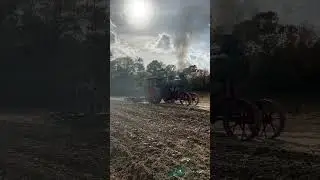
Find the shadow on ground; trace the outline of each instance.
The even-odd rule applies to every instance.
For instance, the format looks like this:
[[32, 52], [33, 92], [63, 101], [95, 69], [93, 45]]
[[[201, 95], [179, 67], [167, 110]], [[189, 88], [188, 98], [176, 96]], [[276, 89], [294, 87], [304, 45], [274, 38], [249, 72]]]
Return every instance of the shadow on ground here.
[[2, 112], [0, 115], [0, 120], [5, 121], [6, 123], [8, 143], [6, 161], [5, 166], [7, 179], [19, 179], [23, 178], [34, 179], [98, 179], [109, 177], [106, 171], [108, 159], [108, 153], [106, 138], [106, 117], [101, 117], [89, 120], [85, 118], [57, 115], [53, 116], [47, 112], [43, 111], [23, 111], [21, 112]]
[[214, 170], [214, 176], [218, 179], [231, 178], [250, 179], [282, 179], [311, 178], [320, 177], [320, 156], [315, 154], [310, 153], [290, 151], [282, 148], [283, 144], [287, 144], [288, 142], [280, 140], [256, 141], [258, 140], [247, 142], [242, 142], [236, 139], [230, 137], [226, 137], [223, 133], [213, 133], [211, 141], [213, 147], [211, 151], [211, 166]]

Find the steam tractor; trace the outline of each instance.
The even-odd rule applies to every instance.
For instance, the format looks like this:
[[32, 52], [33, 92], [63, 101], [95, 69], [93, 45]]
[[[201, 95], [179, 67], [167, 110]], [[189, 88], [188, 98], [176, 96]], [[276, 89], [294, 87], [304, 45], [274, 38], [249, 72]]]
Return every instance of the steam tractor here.
[[151, 103], [156, 104], [160, 103], [162, 99], [163, 101], [167, 103], [174, 103], [178, 101], [183, 105], [187, 105], [187, 106], [191, 104], [193, 99], [190, 93], [178, 89], [175, 83], [178, 79], [172, 80], [174, 81], [170, 83], [166, 78], [152, 77], [150, 77], [146, 79], [145, 88], [146, 96], [147, 100]]
[[[237, 137], [242, 140], [249, 140], [257, 136], [261, 136], [265, 138], [277, 138], [283, 130], [285, 125], [286, 118], [279, 104], [273, 100], [264, 98], [252, 101], [238, 97], [235, 92], [235, 81], [240, 75], [235, 73], [240, 71], [242, 64], [240, 44], [232, 35], [223, 35], [219, 37], [222, 41], [220, 51], [217, 55], [212, 57], [212, 63], [214, 64], [213, 75], [214, 79], [213, 83], [220, 81], [223, 84], [222, 93], [217, 93], [220, 95], [213, 96], [211, 116], [211, 123], [213, 124], [218, 121], [222, 120], [223, 127], [227, 135]], [[268, 131], [269, 128], [272, 131]]]

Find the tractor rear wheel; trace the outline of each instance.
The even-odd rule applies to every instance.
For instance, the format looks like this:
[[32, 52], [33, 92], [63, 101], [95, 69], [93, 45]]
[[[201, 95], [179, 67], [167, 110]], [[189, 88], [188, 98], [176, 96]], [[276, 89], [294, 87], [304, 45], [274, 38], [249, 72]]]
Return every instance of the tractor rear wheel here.
[[260, 135], [264, 137], [264, 138], [271, 139], [277, 138], [283, 132], [285, 125], [286, 120], [286, 116], [281, 107], [279, 103], [271, 99], [268, 99], [264, 98], [266, 99], [261, 99], [257, 101], [256, 100], [256, 104], [262, 112], [263, 114], [262, 125]]
[[189, 93], [191, 96], [192, 100], [192, 104], [195, 106], [197, 106], [199, 102], [199, 95], [196, 93]]
[[182, 105], [186, 105], [187, 106], [191, 105], [192, 101], [192, 98], [190, 94], [186, 92], [181, 92], [180, 94], [179, 92], [178, 98], [179, 96], [179, 100]]

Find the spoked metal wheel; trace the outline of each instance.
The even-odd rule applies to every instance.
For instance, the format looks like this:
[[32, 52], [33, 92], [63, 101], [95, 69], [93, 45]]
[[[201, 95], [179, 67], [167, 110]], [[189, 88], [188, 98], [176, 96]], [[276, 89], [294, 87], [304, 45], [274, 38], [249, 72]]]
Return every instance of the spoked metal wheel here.
[[198, 105], [199, 101], [199, 95], [196, 93], [188, 93], [190, 94], [192, 99], [192, 103], [194, 106]]
[[273, 100], [269, 99], [261, 99], [256, 102], [256, 103], [259, 108], [262, 112], [263, 113], [262, 122], [259, 135], [262, 137], [269, 139], [273, 139], [279, 136], [283, 132], [285, 124], [286, 118], [285, 114], [283, 113], [282, 109], [279, 104]]
[[225, 110], [223, 124], [225, 130], [228, 136], [233, 136], [243, 141], [249, 140], [253, 138], [259, 134], [259, 128], [260, 130], [262, 116], [260, 111], [256, 105], [242, 99], [229, 99], [225, 101], [225, 106], [224, 104]]
[[190, 94], [186, 92], [181, 92], [180, 94], [179, 92], [178, 98], [179, 96], [179, 100], [182, 105], [186, 105], [187, 106], [191, 105], [192, 101], [192, 98]]

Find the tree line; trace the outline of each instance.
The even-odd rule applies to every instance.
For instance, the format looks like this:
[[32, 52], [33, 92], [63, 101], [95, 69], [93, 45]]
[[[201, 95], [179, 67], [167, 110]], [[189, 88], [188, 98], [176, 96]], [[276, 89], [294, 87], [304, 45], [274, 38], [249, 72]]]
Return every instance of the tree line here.
[[106, 11], [107, 7], [97, 6], [104, 2], [97, 0], [92, 2], [82, 3], [77, 0], [63, 1], [38, 1], [29, 0], [25, 1], [19, 0], [5, 0], [0, 2], [0, 76], [1, 80], [0, 97], [1, 101], [0, 105], [7, 106], [25, 106], [46, 107], [53, 104], [64, 104], [72, 98], [76, 84], [82, 81], [87, 81], [92, 78], [100, 87], [105, 89], [106, 94], [109, 94], [109, 85], [107, 84], [109, 76], [109, 67], [108, 51], [106, 47], [108, 43], [108, 28], [106, 18], [107, 16]]
[[[245, 85], [245, 91], [264, 93], [297, 93], [304, 94], [314, 92], [318, 92], [320, 88], [318, 81], [320, 78], [320, 40], [316, 30], [312, 25], [304, 23], [298, 25], [288, 24], [280, 24], [278, 14], [269, 10], [268, 12], [261, 12], [255, 15], [251, 19], [246, 20], [234, 25], [232, 34], [238, 41], [241, 48], [241, 58], [237, 59], [242, 66], [238, 66], [238, 73], [242, 71], [242, 79], [238, 80], [241, 85]], [[219, 52], [219, 48], [221, 44], [221, 38], [218, 36], [213, 36], [215, 42], [212, 46], [212, 53]], [[211, 70], [214, 77], [221, 68], [215, 66], [215, 70]], [[212, 34], [219, 35], [219, 28], [213, 30]]]
[[[166, 65], [160, 61], [156, 60], [151, 61], [145, 68], [144, 63], [142, 58], [121, 57], [111, 61], [110, 66], [110, 73], [111, 77], [110, 81], [111, 95], [117, 96], [128, 95], [133, 95], [137, 90], [142, 96], [143, 90], [146, 84], [146, 78], [151, 77], [157, 77], [169, 80], [176, 78], [179, 74], [175, 65], [170, 64]], [[204, 91], [209, 92], [210, 86], [210, 74], [207, 70], [198, 69], [194, 64], [182, 70], [181, 72], [187, 80], [184, 85], [188, 87], [191, 91]]]
[[[124, 90], [116, 85], [121, 82], [131, 87], [143, 87], [143, 80], [148, 74], [167, 77], [177, 71], [174, 65], [165, 65], [158, 61], [153, 61], [145, 69], [142, 58], [119, 58], [124, 60], [109, 61], [109, 52], [106, 48], [109, 32], [106, 19], [106, 9], [94, 4], [80, 4], [75, 0], [66, 1], [42, 2], [41, 6], [34, 4], [34, 1], [6, 0], [0, 2], [0, 70], [1, 86], [0, 91], [1, 105], [25, 105], [44, 106], [54, 102], [63, 103], [72, 94], [77, 83], [92, 79], [109, 95], [109, 77], [113, 92], [120, 92]], [[316, 92], [319, 90], [318, 80], [320, 76], [320, 42], [315, 28], [307, 24], [297, 25], [283, 24], [279, 23], [279, 18], [275, 12], [261, 12], [250, 19], [239, 23], [234, 26], [233, 35], [242, 42], [244, 48], [243, 57], [237, 72], [247, 72], [245, 79], [248, 90], [259, 89], [255, 91], [286, 92], [306, 92], [312, 90]], [[214, 83], [209, 81], [209, 73], [202, 70], [193, 71], [194, 67], [192, 66], [185, 69], [191, 90], [198, 91], [209, 90]], [[213, 68], [210, 73], [214, 76]], [[218, 47], [219, 42], [215, 42]]]

